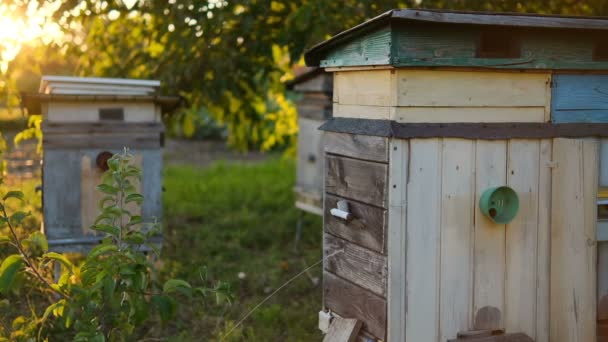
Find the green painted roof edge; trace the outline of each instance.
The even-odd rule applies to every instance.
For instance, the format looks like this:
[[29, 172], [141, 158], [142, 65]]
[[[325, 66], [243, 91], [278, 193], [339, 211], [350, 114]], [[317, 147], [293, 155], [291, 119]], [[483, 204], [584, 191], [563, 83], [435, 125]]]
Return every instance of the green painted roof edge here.
[[305, 52], [305, 61], [307, 66], [320, 66], [323, 53], [338, 45], [342, 44], [377, 28], [390, 25], [394, 21], [410, 21], [443, 24], [499, 26], [556, 29], [588, 30], [595, 31], [608, 31], [608, 17], [569, 16], [520, 13], [455, 11], [424, 9], [396, 9], [384, 13], [363, 23], [341, 32], [329, 39], [315, 45]]

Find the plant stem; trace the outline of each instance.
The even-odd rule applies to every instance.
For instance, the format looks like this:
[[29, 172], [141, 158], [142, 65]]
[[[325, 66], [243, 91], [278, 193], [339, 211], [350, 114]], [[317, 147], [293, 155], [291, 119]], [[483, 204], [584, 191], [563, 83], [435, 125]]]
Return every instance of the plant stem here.
[[2, 214], [6, 221], [9, 229], [15, 242], [15, 246], [23, 258], [26, 264], [29, 268], [31, 270], [31, 274], [35, 276], [39, 280], [45, 284], [51, 291], [67, 299], [69, 296], [61, 291], [54, 289], [51, 284], [39, 271], [34, 265], [32, 261], [27, 254], [17, 235], [15, 230], [11, 223], [5, 208], [5, 203], [1, 206]]

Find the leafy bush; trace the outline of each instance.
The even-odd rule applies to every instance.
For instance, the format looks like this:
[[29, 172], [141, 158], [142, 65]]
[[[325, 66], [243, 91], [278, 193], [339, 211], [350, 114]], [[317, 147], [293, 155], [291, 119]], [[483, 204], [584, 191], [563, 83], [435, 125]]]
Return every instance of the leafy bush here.
[[[126, 151], [108, 160], [109, 169], [97, 189], [107, 195], [100, 201], [101, 213], [91, 228], [106, 235], [101, 243], [92, 249], [80, 264], [73, 263], [66, 255], [50, 251], [45, 236], [37, 231], [24, 238], [20, 237], [17, 228], [30, 214], [22, 211], [8, 212], [9, 201], [22, 201], [25, 197], [21, 191], [10, 191], [5, 194], [0, 204], [0, 225], [8, 227], [8, 235], [0, 235], [0, 242], [11, 245], [15, 252], [4, 259], [0, 266], [0, 294], [8, 301], [27, 285], [50, 304], [39, 313], [34, 308], [28, 317], [20, 316], [14, 319], [10, 328], [0, 329], [0, 340], [27, 340], [40, 339], [87, 341], [125, 341], [141, 326], [155, 315], [165, 322], [175, 315], [179, 297], [192, 298], [215, 294], [218, 299], [228, 298], [226, 284], [220, 282], [214, 288], [196, 287], [181, 279], [169, 279], [161, 285], [155, 278], [151, 259], [145, 251], [157, 253], [155, 245], [150, 243], [150, 238], [159, 232], [159, 224], [143, 222], [141, 217], [128, 210], [132, 203], [140, 205], [144, 197], [135, 191], [134, 182], [141, 177], [141, 171], [130, 163], [132, 156]], [[199, 272], [200, 281], [205, 281], [204, 272]]]

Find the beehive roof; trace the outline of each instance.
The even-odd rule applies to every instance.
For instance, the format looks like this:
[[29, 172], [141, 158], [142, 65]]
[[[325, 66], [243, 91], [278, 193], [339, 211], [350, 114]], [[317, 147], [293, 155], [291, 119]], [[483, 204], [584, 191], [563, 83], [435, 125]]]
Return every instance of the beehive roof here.
[[[550, 60], [563, 53], [570, 47], [582, 56], [568, 56], [569, 60], [547, 65], [545, 60], [535, 63], [524, 63], [517, 68], [578, 69], [608, 69], [608, 60], [594, 60], [598, 41], [604, 44], [603, 50], [608, 42], [604, 37], [608, 28], [608, 17], [567, 16], [513, 13], [474, 12], [420, 9], [395, 9], [382, 14], [372, 19], [336, 35], [330, 39], [314, 46], [304, 55], [308, 66], [334, 67], [367, 65], [420, 66], [480, 66], [488, 63], [474, 63], [461, 59], [474, 57], [469, 54], [476, 51], [463, 51], [479, 39], [479, 33], [488, 28], [505, 32], [513, 32], [525, 37], [530, 37], [529, 45], [537, 44], [542, 51], [536, 51], [533, 46], [525, 46], [528, 56], [519, 57], [538, 57], [533, 53], [540, 53], [540, 57]], [[433, 45], [432, 40], [437, 40], [437, 48], [458, 50], [451, 56], [443, 51], [426, 51], [428, 54], [416, 54], [414, 45], [425, 47]], [[580, 34], [581, 30], [592, 33], [577, 40], [573, 33]], [[556, 34], [556, 30], [571, 31], [570, 35]], [[360, 59], [352, 58], [357, 51], [362, 55]], [[409, 50], [399, 51], [405, 45]], [[583, 59], [583, 55], [588, 55], [588, 60]], [[445, 60], [450, 57], [454, 60]]]
[[152, 95], [156, 93], [160, 87], [160, 81], [156, 80], [145, 80], [133, 79], [111, 78], [86, 77], [52, 76], [46, 75], [42, 77], [39, 92], [44, 94], [81, 95]]

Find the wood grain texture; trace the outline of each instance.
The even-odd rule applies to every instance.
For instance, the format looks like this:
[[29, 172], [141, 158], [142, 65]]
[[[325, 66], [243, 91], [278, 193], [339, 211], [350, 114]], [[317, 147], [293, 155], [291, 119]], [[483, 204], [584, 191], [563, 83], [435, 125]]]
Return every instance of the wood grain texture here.
[[391, 100], [391, 93], [397, 90], [392, 88], [390, 80], [391, 70], [370, 70], [368, 71], [343, 71], [334, 73], [334, 77], [339, 80], [334, 85], [334, 91], [337, 95], [337, 102], [346, 105], [388, 106], [392, 105]]
[[513, 122], [544, 122], [545, 112], [544, 107], [535, 107], [398, 107], [393, 110], [390, 119], [400, 123], [490, 123]]
[[348, 201], [349, 205], [349, 210], [355, 218], [347, 223], [344, 219], [337, 218], [330, 214], [329, 209], [337, 207], [337, 202], [343, 198], [327, 194], [325, 197], [324, 228], [326, 232], [371, 250], [382, 254], [386, 254], [386, 247], [387, 211], [383, 209], [368, 205], [352, 201]]
[[537, 288], [537, 259], [539, 211], [539, 174], [540, 142], [536, 140], [509, 140], [508, 145], [507, 176], [507, 185], [515, 191], [519, 198], [519, 212], [515, 217], [506, 227], [506, 262], [505, 295], [504, 327], [506, 331], [516, 331], [525, 333], [530, 336], [536, 336]]
[[603, 138], [600, 142], [601, 146], [600, 147], [600, 165], [599, 186], [602, 187], [608, 187], [608, 139]]
[[440, 325], [439, 342], [456, 337], [457, 332], [468, 330], [471, 326], [473, 291], [473, 238], [475, 195], [475, 144], [474, 140], [449, 139], [443, 139], [442, 163], [441, 200], [441, 254]]
[[356, 319], [350, 319], [335, 317], [332, 321], [328, 331], [323, 340], [323, 342], [355, 342], [361, 328], [362, 322]]
[[403, 69], [398, 71], [398, 106], [403, 107], [538, 107], [543, 108], [546, 103], [546, 91], [550, 77], [550, 73], [518, 73], [487, 71], [479, 71], [475, 72], [463, 71], [423, 70], [411, 70]]
[[389, 186], [389, 197], [388, 248], [388, 299], [388, 313], [389, 319], [387, 328], [389, 341], [405, 341], [406, 331], [405, 323], [407, 310], [406, 301], [407, 292], [406, 265], [407, 233], [406, 217], [407, 211], [407, 183], [409, 168], [409, 140], [391, 139], [390, 143]]
[[538, 183], [539, 188], [538, 209], [537, 265], [536, 334], [536, 342], [549, 342], [550, 302], [550, 272], [551, 208], [552, 178], [551, 174], [552, 150], [552, 140], [543, 138], [540, 142], [539, 172]]
[[394, 107], [386, 106], [368, 106], [347, 104], [333, 103], [333, 117], [357, 118], [366, 119], [388, 120], [394, 116]]
[[597, 185], [598, 181], [599, 151], [598, 141], [594, 139], [555, 139], [553, 145], [553, 159], [557, 166], [553, 171], [551, 246], [551, 254], [550, 341], [594, 341], [596, 337], [596, 256], [595, 237]]
[[597, 267], [597, 320], [607, 324], [608, 320], [608, 242], [598, 242], [597, 249], [598, 266]]
[[327, 153], [345, 156], [355, 158], [388, 163], [388, 139], [383, 137], [379, 137], [359, 135], [344, 134], [336, 133], [327, 133], [324, 138], [325, 153]]
[[122, 108], [124, 111], [124, 122], [135, 122], [139, 123], [146, 122], [160, 122], [160, 117], [156, 114], [155, 105], [152, 101], [148, 102], [128, 102], [124, 101], [120, 102], [75, 102], [52, 102], [47, 105], [48, 110], [44, 114], [44, 118], [50, 122], [60, 122], [73, 123], [80, 122], [99, 122], [99, 109], [108, 108]]
[[325, 263], [325, 270], [337, 275], [349, 281], [373, 292], [383, 297], [386, 297], [387, 267], [387, 260], [385, 256], [374, 252], [329, 234], [324, 234], [324, 241], [323, 248], [325, 257], [333, 254], [339, 251], [343, 251], [327, 259]]
[[146, 222], [154, 222], [154, 220], [162, 221], [163, 207], [162, 197], [163, 191], [162, 178], [163, 164], [162, 151], [159, 149], [141, 149], [134, 151], [142, 156], [142, 168], [143, 174], [141, 186], [142, 195], [145, 197], [141, 207], [141, 211], [143, 218]]
[[[475, 216], [474, 255], [473, 259], [474, 275], [474, 321], [476, 325], [473, 329], [502, 329], [504, 322], [499, 314], [498, 321], [485, 322], [479, 320], [481, 309], [496, 308], [500, 314], [504, 315], [505, 257], [505, 226], [494, 223], [482, 214], [478, 205], [476, 205]], [[479, 203], [479, 198], [486, 188], [504, 185], [506, 181], [506, 156], [507, 152], [506, 141], [484, 141], [478, 140], [476, 148], [476, 198], [475, 203]]]
[[441, 186], [442, 144], [440, 139], [431, 139], [419, 140], [410, 140], [410, 168], [409, 181], [407, 185], [407, 198], [411, 199], [407, 206], [407, 247], [406, 266], [407, 292], [406, 341], [437, 341], [439, 331], [440, 234], [441, 218]]
[[567, 122], [608, 122], [608, 75], [587, 75], [565, 74], [558, 74], [553, 77], [552, 105], [552, 121], [564, 123]]
[[42, 121], [41, 128], [45, 134], [63, 134], [78, 133], [82, 134], [105, 133], [150, 133], [155, 132], [159, 133], [164, 132], [164, 126], [162, 123], [150, 122], [127, 123], [121, 122], [92, 122], [84, 123], [80, 122], [58, 123], [56, 122]]
[[363, 322], [363, 329], [380, 339], [385, 340], [386, 332], [386, 323], [387, 319], [386, 312], [386, 300], [379, 296], [371, 292], [328, 272], [324, 272], [324, 304], [325, 308], [332, 310], [342, 317], [349, 317], [358, 319]]
[[332, 156], [327, 156], [325, 166], [326, 170], [325, 183], [325, 188], [326, 192], [332, 194], [370, 204], [380, 207], [386, 208], [387, 165], [383, 164]]
[[43, 194], [44, 192], [43, 203], [44, 233], [49, 241], [60, 239], [70, 238], [81, 235], [82, 228], [80, 215], [74, 213], [80, 213], [81, 198], [80, 200], [81, 191], [80, 168], [81, 156], [77, 151], [65, 150], [45, 150], [43, 157]]

